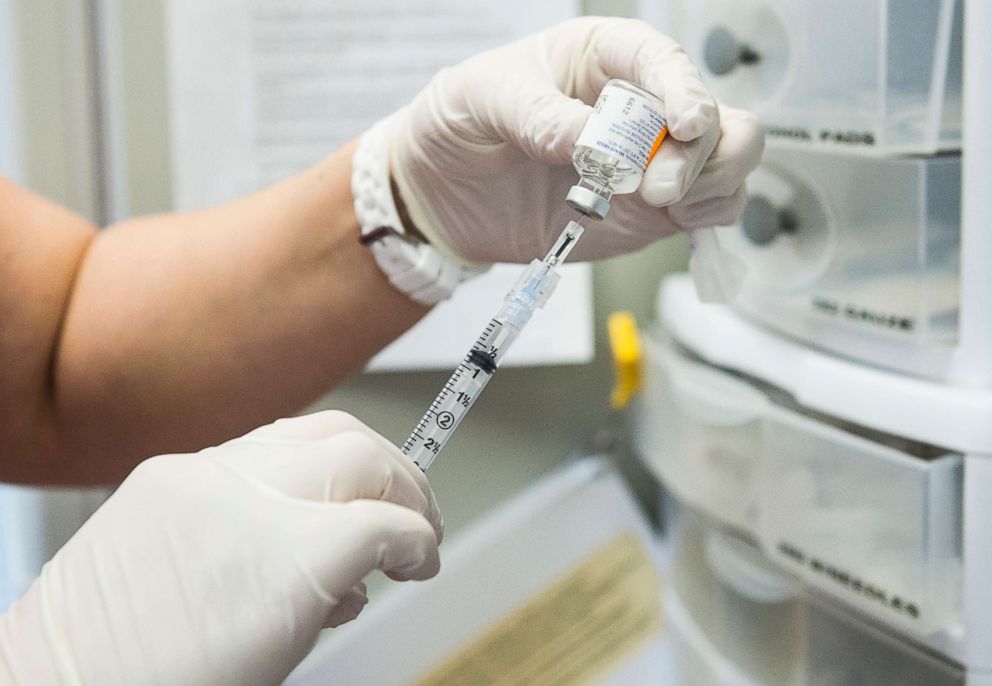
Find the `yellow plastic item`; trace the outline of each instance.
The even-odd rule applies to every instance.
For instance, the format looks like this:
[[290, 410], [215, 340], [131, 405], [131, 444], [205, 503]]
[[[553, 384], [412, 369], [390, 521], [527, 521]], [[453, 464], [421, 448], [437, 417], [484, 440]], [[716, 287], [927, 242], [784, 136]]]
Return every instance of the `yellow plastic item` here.
[[608, 334], [615, 367], [615, 383], [611, 396], [611, 408], [622, 409], [628, 405], [632, 397], [642, 389], [642, 374], [641, 370], [642, 352], [639, 334], [635, 318], [630, 312], [619, 311], [611, 314], [607, 321]]

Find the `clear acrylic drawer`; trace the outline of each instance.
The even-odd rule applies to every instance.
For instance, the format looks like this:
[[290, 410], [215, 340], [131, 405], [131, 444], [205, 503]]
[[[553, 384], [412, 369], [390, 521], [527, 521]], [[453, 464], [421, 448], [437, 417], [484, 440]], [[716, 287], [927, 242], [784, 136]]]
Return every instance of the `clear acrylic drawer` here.
[[646, 383], [638, 411], [636, 435], [643, 459], [678, 499], [709, 517], [752, 537], [772, 561], [809, 584], [891, 624], [922, 636], [960, 622], [962, 456], [880, 435], [807, 413], [780, 391], [698, 361], [666, 339], [651, 338], [646, 341]]
[[639, 402], [639, 423], [637, 435], [643, 454], [669, 487], [705, 511], [722, 520], [749, 527], [757, 526], [756, 509], [760, 486], [756, 456], [761, 452], [761, 418], [766, 397], [751, 386], [718, 371], [699, 364], [669, 364], [674, 358], [670, 351], [656, 348], [651, 351], [651, 363], [646, 370], [646, 390]]
[[800, 146], [822, 146], [882, 153], [930, 152], [961, 148], [962, 1], [954, 0], [696, 0], [682, 2], [681, 23], [676, 32], [718, 100], [759, 113], [771, 141]]
[[925, 158], [860, 158], [836, 153], [770, 150], [758, 170], [749, 179], [749, 199], [739, 226], [720, 228], [721, 244], [741, 257], [749, 269], [736, 308], [768, 326], [841, 354], [926, 377], [943, 378], [958, 338], [960, 278], [960, 156], [950, 155]]
[[754, 543], [721, 529], [718, 524], [668, 498], [668, 514], [675, 517], [670, 528], [673, 547], [673, 585], [665, 600], [665, 610], [673, 638], [674, 656], [681, 683], [708, 686], [834, 686], [856, 684], [879, 686], [959, 686], [967, 683], [962, 669], [931, 655], [828, 602], [803, 590], [796, 580], [780, 571]]

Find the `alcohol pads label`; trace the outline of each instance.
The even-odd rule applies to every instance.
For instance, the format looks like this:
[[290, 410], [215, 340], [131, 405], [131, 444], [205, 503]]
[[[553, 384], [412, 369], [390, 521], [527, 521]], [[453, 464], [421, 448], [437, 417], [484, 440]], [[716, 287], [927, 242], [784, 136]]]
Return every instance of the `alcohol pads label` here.
[[667, 132], [667, 123], [663, 115], [647, 98], [621, 87], [607, 86], [602, 91], [595, 105], [595, 109], [575, 143], [614, 155], [633, 167], [644, 171], [659, 147]]

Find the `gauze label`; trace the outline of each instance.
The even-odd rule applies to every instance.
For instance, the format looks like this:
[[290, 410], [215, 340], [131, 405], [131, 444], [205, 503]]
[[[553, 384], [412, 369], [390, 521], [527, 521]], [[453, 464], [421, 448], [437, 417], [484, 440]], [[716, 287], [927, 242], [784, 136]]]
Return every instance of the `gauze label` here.
[[608, 86], [603, 89], [587, 122], [575, 144], [579, 146], [585, 146], [611, 154], [637, 169], [644, 171], [659, 147], [667, 132], [667, 123], [663, 115], [652, 102], [639, 94], [617, 86]]

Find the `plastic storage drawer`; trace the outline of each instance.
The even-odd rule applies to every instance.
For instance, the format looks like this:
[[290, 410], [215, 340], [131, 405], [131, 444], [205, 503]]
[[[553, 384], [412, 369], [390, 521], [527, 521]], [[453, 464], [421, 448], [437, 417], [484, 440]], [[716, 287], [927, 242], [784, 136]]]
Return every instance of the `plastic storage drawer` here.
[[675, 515], [671, 528], [673, 544], [673, 587], [665, 599], [666, 616], [674, 639], [675, 660], [682, 683], [704, 686], [834, 686], [842, 684], [871, 684], [875, 686], [953, 686], [966, 683], [962, 670], [886, 633], [831, 604], [802, 590], [798, 582], [766, 559], [761, 550], [742, 539], [724, 531], [712, 521], [667, 499], [668, 515]]
[[754, 538], [768, 557], [812, 586], [918, 636], [951, 627], [960, 622], [962, 456], [931, 450], [925, 457], [873, 440], [805, 414], [777, 392], [690, 358], [668, 340], [647, 340], [647, 389], [639, 408], [638, 445], [646, 463], [681, 501]]
[[759, 113], [771, 140], [807, 146], [818, 145], [883, 152], [929, 152], [960, 148], [961, 128], [962, 2], [953, 0], [706, 0], [683, 3], [683, 24], [677, 33], [718, 100]]
[[737, 308], [773, 328], [844, 355], [928, 377], [946, 377], [948, 361], [958, 339], [960, 275], [960, 157], [956, 155], [927, 158], [874, 159], [819, 152], [772, 150], [749, 180], [749, 200], [740, 226], [720, 229], [723, 245], [738, 254], [749, 268]]

